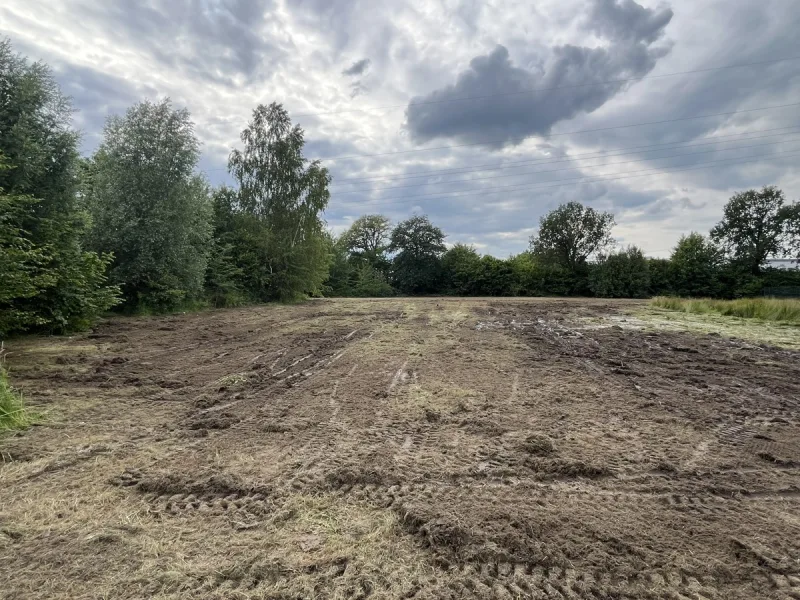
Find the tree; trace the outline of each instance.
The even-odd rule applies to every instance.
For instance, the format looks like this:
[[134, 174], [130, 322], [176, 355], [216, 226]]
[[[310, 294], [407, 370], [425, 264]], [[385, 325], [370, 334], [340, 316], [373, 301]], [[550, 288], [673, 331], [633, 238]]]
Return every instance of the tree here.
[[268, 106], [260, 105], [253, 111], [253, 117], [241, 135], [244, 150], [234, 150], [229, 157], [229, 170], [239, 184], [236, 206], [238, 239], [236, 252], [245, 276], [245, 284], [251, 296], [258, 300], [282, 299], [288, 300], [319, 292], [327, 275], [330, 256], [330, 249], [321, 217], [329, 199], [330, 174], [318, 161], [309, 162], [303, 157], [304, 132], [298, 125], [292, 126], [288, 113], [280, 104], [273, 103]]
[[446, 251], [441, 260], [444, 288], [447, 292], [456, 295], [465, 296], [477, 293], [478, 283], [481, 273], [481, 258], [474, 248], [465, 244], [458, 243]]
[[431, 293], [438, 290], [441, 271], [441, 257], [446, 249], [444, 243], [445, 235], [442, 230], [431, 223], [427, 216], [415, 216], [398, 224], [391, 233], [389, 251], [397, 253], [392, 263], [392, 279], [396, 287], [406, 293]]
[[552, 257], [559, 261], [574, 273], [584, 266], [589, 257], [602, 251], [614, 242], [610, 232], [615, 224], [613, 214], [606, 212], [599, 212], [590, 207], [585, 207], [576, 201], [561, 205], [541, 218], [538, 234], [530, 239], [531, 250], [537, 254]]
[[648, 268], [650, 279], [649, 296], [668, 295], [672, 293], [671, 271], [672, 267], [669, 259], [657, 258], [648, 259]]
[[85, 251], [83, 243], [88, 220], [77, 200], [78, 134], [71, 129], [72, 108], [69, 99], [62, 94], [48, 67], [42, 63], [30, 63], [23, 57], [13, 53], [9, 40], [0, 40], [0, 211], [1, 245], [0, 318], [4, 334], [34, 326], [56, 332], [85, 327], [99, 314], [115, 304], [118, 291], [115, 287], [106, 285], [105, 272], [111, 257]]
[[590, 273], [590, 289], [596, 295], [602, 297], [616, 297], [639, 298], [648, 296], [650, 283], [649, 264], [641, 249], [635, 246], [630, 246], [625, 250], [601, 257]]
[[503, 260], [489, 255], [480, 258], [480, 269], [477, 284], [477, 290], [479, 295], [496, 296], [511, 296], [517, 293], [519, 286], [515, 280], [513, 267], [510, 261]]
[[389, 262], [385, 254], [389, 244], [389, 236], [391, 228], [389, 219], [382, 215], [365, 215], [358, 218], [340, 238], [350, 255], [358, 261], [364, 261], [377, 270], [385, 272], [388, 268]]
[[711, 238], [736, 262], [742, 265], [746, 271], [755, 276], [760, 274], [761, 268], [769, 256], [786, 256], [793, 245], [793, 229], [796, 225], [798, 208], [796, 204], [786, 205], [783, 192], [773, 186], [765, 186], [761, 191], [749, 190], [735, 194], [725, 206], [723, 220], [711, 230]]
[[202, 177], [193, 174], [199, 157], [199, 145], [189, 113], [184, 109], [174, 110], [169, 99], [157, 103], [143, 102], [132, 106], [123, 117], [110, 117], [106, 124], [103, 141], [93, 158], [93, 164], [86, 170], [92, 183], [86, 189], [86, 203], [95, 221], [90, 240], [96, 249], [115, 254], [110, 276], [112, 281], [121, 285], [129, 306], [143, 305], [160, 310], [173, 308], [186, 300], [200, 296], [205, 278], [211, 230], [211, 211], [208, 186]]
[[706, 297], [715, 296], [719, 290], [718, 275], [722, 257], [718, 248], [701, 234], [693, 232], [687, 236], [682, 236], [674, 249], [670, 260], [671, 266], [671, 276], [673, 291], [680, 296]]

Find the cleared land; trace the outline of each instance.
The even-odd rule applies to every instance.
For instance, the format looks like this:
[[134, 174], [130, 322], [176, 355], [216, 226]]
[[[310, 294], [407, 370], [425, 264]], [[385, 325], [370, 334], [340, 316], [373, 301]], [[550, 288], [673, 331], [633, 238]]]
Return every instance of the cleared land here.
[[298, 306], [271, 306], [160, 318], [112, 320], [84, 337], [21, 340], [11, 345], [10, 372], [33, 408], [46, 414], [44, 424], [0, 442], [0, 586], [4, 598], [642, 598], [705, 599], [800, 598], [800, 329], [781, 329], [780, 346], [765, 344], [763, 328], [748, 340], [704, 333], [695, 320], [685, 328], [640, 302], [534, 299], [394, 299], [315, 301]]

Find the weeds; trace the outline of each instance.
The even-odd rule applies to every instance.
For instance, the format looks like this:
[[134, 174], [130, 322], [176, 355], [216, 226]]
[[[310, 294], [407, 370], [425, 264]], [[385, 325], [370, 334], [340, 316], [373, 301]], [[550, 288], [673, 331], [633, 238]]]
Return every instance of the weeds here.
[[698, 299], [690, 299], [671, 297], [656, 297], [651, 300], [651, 306], [676, 311], [699, 314], [714, 314], [744, 318], [795, 324], [800, 325], [800, 299], [753, 298], [730, 300]]
[[7, 373], [3, 365], [5, 350], [0, 343], [0, 432], [27, 428], [37, 420], [37, 415], [25, 407], [24, 401], [20, 393], [14, 388], [10, 384]]
[[34, 414], [25, 408], [24, 402], [22, 396], [9, 383], [7, 374], [4, 368], [0, 365], [0, 431], [4, 431], [20, 429], [24, 429], [31, 425], [36, 419]]

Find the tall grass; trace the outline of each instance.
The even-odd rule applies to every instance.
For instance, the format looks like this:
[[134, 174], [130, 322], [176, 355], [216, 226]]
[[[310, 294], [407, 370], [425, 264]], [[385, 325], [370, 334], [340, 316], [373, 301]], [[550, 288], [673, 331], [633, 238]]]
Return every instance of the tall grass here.
[[4, 368], [0, 365], [0, 432], [4, 431], [20, 429], [25, 429], [37, 420], [36, 415], [26, 408], [21, 394], [11, 386], [6, 372]]
[[701, 314], [716, 314], [751, 319], [789, 323], [800, 325], [800, 299], [750, 298], [731, 300], [699, 299], [690, 299], [671, 297], [656, 297], [651, 300], [651, 306], [682, 312]]

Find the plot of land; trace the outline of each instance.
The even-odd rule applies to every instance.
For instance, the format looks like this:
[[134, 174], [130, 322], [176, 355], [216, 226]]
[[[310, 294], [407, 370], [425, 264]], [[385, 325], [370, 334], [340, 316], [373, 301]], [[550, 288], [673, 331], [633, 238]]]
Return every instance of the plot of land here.
[[111, 320], [82, 337], [25, 339], [11, 344], [10, 371], [32, 406], [47, 413], [44, 424], [0, 442], [0, 587], [4, 598], [546, 598], [569, 599], [642, 598], [705, 599], [800, 598], [800, 357], [797, 328], [782, 330], [782, 346], [682, 328], [677, 320], [662, 328], [643, 303], [590, 300], [418, 299], [313, 301], [299, 306], [271, 306], [160, 318]]

